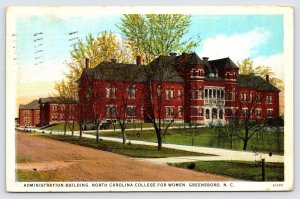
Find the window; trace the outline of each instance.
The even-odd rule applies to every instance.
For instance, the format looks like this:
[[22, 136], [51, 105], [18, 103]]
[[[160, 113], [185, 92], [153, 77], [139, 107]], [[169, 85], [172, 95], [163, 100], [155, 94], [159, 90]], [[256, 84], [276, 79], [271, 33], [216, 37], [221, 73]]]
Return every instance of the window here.
[[131, 97], [131, 90], [129, 86], [128, 86], [127, 91], [127, 95], [129, 100]]
[[170, 112], [171, 116], [174, 116], [174, 107], [170, 107]]
[[202, 107], [198, 107], [198, 116], [202, 116]]
[[106, 88], [106, 97], [109, 98], [110, 98], [110, 89], [109, 84]]
[[216, 90], [213, 90], [213, 98], [216, 98]]
[[182, 91], [180, 90], [178, 90], [178, 99], [182, 99]]
[[166, 100], [169, 100], [169, 90], [165, 90], [165, 96]]
[[256, 109], [255, 112], [256, 117], [260, 117], [261, 115], [261, 109]]
[[253, 99], [252, 93], [250, 93], [249, 97], [249, 101], [251, 104], [252, 101], [252, 97]]
[[203, 70], [200, 69], [198, 72], [199, 72], [199, 76], [202, 77], [203, 75]]
[[191, 75], [194, 76], [195, 76], [195, 69], [192, 69], [192, 71]]
[[272, 117], [273, 113], [273, 109], [267, 109], [267, 117]]
[[226, 78], [229, 79], [230, 77], [230, 73], [228, 72], [226, 72]]
[[272, 96], [267, 96], [266, 103], [268, 104], [272, 104]]
[[247, 108], [242, 108], [242, 116], [245, 117], [247, 116]]
[[135, 106], [128, 106], [127, 109], [127, 115], [131, 117], [135, 116], [135, 112], [136, 108]]
[[195, 88], [193, 88], [192, 91], [192, 99], [195, 99]]
[[111, 106], [111, 113], [112, 117], [116, 117], [117, 112], [116, 111], [116, 107], [115, 106]]
[[136, 97], [136, 90], [135, 86], [133, 86], [132, 91], [131, 95], [132, 93], [132, 98], [135, 99]]
[[170, 108], [168, 107], [165, 108], [166, 116], [170, 116]]
[[174, 107], [165, 107], [165, 110], [166, 114], [164, 115], [169, 116], [173, 116], [174, 114]]
[[24, 112], [24, 116], [29, 116], [30, 115], [30, 111], [29, 110], [25, 110]]
[[145, 108], [141, 107], [141, 114], [142, 118], [144, 114], [144, 109]]
[[235, 100], [235, 96], [236, 94], [234, 90], [232, 93], [232, 97], [231, 97], [234, 102]]
[[201, 87], [198, 91], [198, 99], [202, 99], [202, 90]]
[[261, 98], [260, 94], [257, 94], [256, 97], [256, 103], [260, 103], [261, 102]]
[[170, 99], [173, 99], [174, 97], [174, 90], [172, 90], [168, 91], [170, 92]]
[[53, 105], [53, 111], [57, 111], [57, 106], [55, 105]]
[[182, 115], [182, 106], [178, 106], [178, 116], [181, 117]]
[[106, 117], [110, 117], [110, 107], [108, 106], [106, 106]]
[[205, 89], [205, 98], [208, 98], [208, 91], [209, 90]]
[[233, 79], [236, 79], [236, 73], [233, 73]]
[[241, 93], [241, 101], [246, 101], [247, 99], [247, 94], [245, 93]]
[[60, 114], [60, 120], [63, 120], [64, 118], [64, 114]]
[[112, 94], [112, 98], [115, 98], [116, 96], [116, 88], [114, 87], [111, 88], [112, 93], [110, 94]]
[[192, 116], [196, 116], [197, 109], [194, 107], [192, 107]]

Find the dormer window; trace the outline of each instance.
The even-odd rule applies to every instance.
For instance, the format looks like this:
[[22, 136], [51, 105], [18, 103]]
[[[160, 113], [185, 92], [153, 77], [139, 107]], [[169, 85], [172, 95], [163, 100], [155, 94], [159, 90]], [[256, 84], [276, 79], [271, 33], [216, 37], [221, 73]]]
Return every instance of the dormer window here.
[[228, 72], [226, 72], [226, 78], [229, 79], [230, 77], [230, 73]]
[[204, 76], [203, 75], [203, 71], [204, 70], [200, 69], [198, 71], [200, 77]]
[[195, 69], [192, 69], [192, 76], [195, 76]]

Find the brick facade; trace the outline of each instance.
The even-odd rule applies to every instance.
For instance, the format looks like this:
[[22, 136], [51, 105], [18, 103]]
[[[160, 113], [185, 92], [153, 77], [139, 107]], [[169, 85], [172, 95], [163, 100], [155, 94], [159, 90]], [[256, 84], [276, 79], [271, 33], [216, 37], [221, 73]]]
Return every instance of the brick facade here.
[[[275, 117], [279, 116], [279, 92], [281, 91], [269, 83], [267, 79], [253, 75], [240, 75], [238, 67], [232, 62], [230, 58], [226, 58], [210, 61], [205, 56], [202, 60], [196, 53], [188, 54], [185, 53], [178, 56], [171, 55], [164, 58], [171, 64], [167, 66], [176, 68], [176, 75], [166, 81], [162, 82], [156, 79], [149, 81], [142, 72], [139, 77], [131, 81], [127, 81], [113, 77], [108, 78], [103, 75], [105, 68], [115, 68], [122, 69], [122, 64], [113, 61], [100, 64], [94, 68], [86, 68], [78, 81], [79, 87], [79, 105], [80, 115], [87, 120], [92, 120], [95, 116], [95, 111], [98, 117], [105, 121], [115, 121], [117, 117], [113, 114], [119, 113], [122, 109], [128, 111], [126, 118], [121, 118], [130, 121], [149, 122], [150, 119], [149, 114], [154, 114], [156, 119], [159, 115], [165, 120], [174, 120], [174, 122], [193, 122], [207, 124], [214, 123], [225, 123], [226, 120], [235, 119], [244, 120], [242, 119], [258, 120], [270, 117]], [[124, 66], [133, 70], [140, 70], [143, 66], [137, 66], [133, 64], [124, 64]], [[161, 57], [159, 57], [150, 64], [158, 62]], [[125, 104], [123, 99], [127, 99]]]
[[39, 126], [40, 124], [40, 112], [39, 107], [38, 100], [35, 100], [25, 105], [20, 105], [19, 110], [19, 118], [18, 125], [21, 126]]

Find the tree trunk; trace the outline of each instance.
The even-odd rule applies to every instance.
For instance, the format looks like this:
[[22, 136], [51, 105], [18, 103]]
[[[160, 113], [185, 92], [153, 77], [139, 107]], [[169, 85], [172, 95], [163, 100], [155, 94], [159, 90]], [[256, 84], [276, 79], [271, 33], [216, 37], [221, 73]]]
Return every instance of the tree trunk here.
[[123, 128], [121, 128], [122, 133], [123, 145], [124, 147], [126, 144], [126, 138], [125, 129]]
[[96, 141], [98, 144], [99, 140], [99, 130], [100, 124], [97, 124], [96, 127], [97, 127], [96, 132]]
[[245, 135], [243, 140], [244, 142], [243, 146], [243, 150], [247, 150], [247, 147], [249, 139], [249, 131], [247, 126], [245, 124]]
[[157, 133], [157, 136], [158, 146], [158, 150], [159, 152], [162, 148], [162, 141], [161, 132], [159, 131], [155, 133]]
[[80, 121], [79, 127], [80, 131], [79, 134], [79, 138], [82, 138], [82, 123]]
[[67, 125], [68, 124], [64, 123], [64, 136], [66, 136], [66, 129]]

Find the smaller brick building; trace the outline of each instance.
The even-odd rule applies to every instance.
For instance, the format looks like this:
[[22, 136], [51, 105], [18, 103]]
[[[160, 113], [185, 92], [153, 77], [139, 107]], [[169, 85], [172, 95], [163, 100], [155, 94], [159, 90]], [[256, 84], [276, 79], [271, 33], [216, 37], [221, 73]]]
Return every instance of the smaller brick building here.
[[21, 126], [39, 126], [40, 124], [40, 108], [39, 101], [37, 100], [33, 100], [33, 101], [25, 105], [20, 105], [19, 108], [19, 118], [18, 125]]
[[77, 115], [77, 102], [74, 100], [64, 98], [56, 97], [49, 97], [47, 98], [41, 98], [38, 100], [39, 104], [40, 112], [40, 122], [41, 126], [49, 125], [50, 124], [64, 122], [65, 120], [70, 121], [72, 121], [76, 119]]

